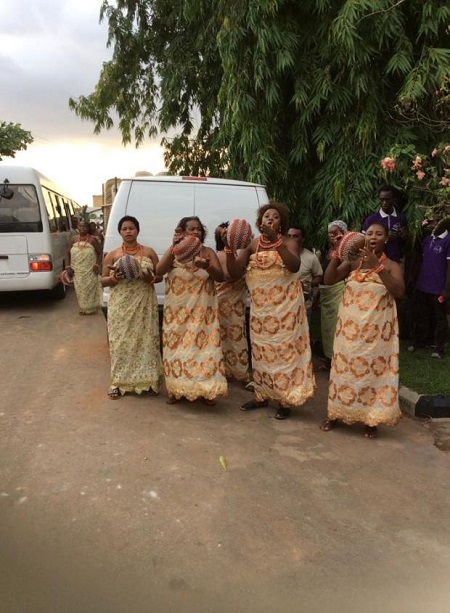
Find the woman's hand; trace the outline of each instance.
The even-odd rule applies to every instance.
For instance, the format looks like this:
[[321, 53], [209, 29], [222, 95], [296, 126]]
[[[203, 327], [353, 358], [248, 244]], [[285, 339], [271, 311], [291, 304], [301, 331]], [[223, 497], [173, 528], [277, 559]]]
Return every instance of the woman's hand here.
[[179, 243], [184, 237], [182, 228], [178, 226], [175, 230], [173, 237], [172, 244], [173, 245], [175, 245]]
[[337, 235], [333, 236], [330, 238], [330, 242], [333, 249], [335, 250], [338, 248], [339, 244], [343, 237], [342, 233]]
[[150, 284], [156, 283], [155, 282], [155, 277], [154, 273], [150, 270], [147, 271], [142, 273], [142, 279], [146, 282]]
[[260, 228], [260, 230], [264, 237], [271, 242], [275, 242], [278, 238], [278, 232], [271, 226], [265, 225], [267, 224], [262, 224]]
[[123, 276], [118, 267], [113, 265], [108, 266], [108, 267], [113, 273], [111, 276], [116, 282], [123, 279]]
[[362, 261], [361, 265], [363, 269], [374, 269], [378, 267], [380, 263], [375, 253], [366, 247], [363, 248], [358, 251]]
[[99, 274], [100, 268], [99, 264], [94, 264], [93, 268], [93, 272], [96, 274]]
[[208, 257], [197, 256], [194, 260], [194, 265], [198, 268], [200, 268], [204, 270], [207, 270], [210, 266], [211, 265], [210, 258]]

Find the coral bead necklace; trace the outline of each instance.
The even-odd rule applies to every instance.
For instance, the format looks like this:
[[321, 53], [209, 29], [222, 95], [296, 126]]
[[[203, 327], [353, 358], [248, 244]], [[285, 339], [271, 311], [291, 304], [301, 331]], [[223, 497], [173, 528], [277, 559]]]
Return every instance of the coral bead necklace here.
[[142, 261], [143, 253], [142, 255], [143, 250], [142, 246], [138, 243], [136, 243], [134, 247], [129, 247], [123, 243], [122, 246], [122, 254], [124, 255], [139, 256], [139, 261], [142, 262]]

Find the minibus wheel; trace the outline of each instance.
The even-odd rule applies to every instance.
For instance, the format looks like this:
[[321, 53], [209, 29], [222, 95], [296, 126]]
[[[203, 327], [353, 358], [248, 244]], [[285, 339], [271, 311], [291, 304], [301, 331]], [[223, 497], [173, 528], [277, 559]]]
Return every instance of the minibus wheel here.
[[64, 299], [66, 296], [66, 286], [62, 283], [58, 283], [51, 291], [50, 289], [50, 294], [53, 299], [58, 300]]

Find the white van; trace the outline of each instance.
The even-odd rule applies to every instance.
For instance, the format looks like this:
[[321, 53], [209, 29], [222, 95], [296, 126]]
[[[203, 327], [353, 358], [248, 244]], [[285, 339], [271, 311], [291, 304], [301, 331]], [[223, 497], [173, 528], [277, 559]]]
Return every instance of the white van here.
[[[254, 225], [257, 209], [269, 201], [265, 187], [254, 183], [205, 177], [159, 176], [137, 176], [122, 181], [112, 206], [107, 227], [104, 246], [105, 254], [121, 245], [121, 238], [117, 228], [119, 220], [127, 214], [136, 217], [140, 225], [139, 243], [154, 248], [160, 259], [171, 243], [174, 231], [181, 217], [198, 216], [207, 229], [205, 244], [215, 249], [214, 230], [220, 223], [241, 217]], [[159, 304], [164, 304], [164, 283], [160, 283], [155, 286]], [[104, 288], [103, 305], [106, 308], [109, 288]]]
[[55, 298], [65, 298], [65, 286], [59, 282], [59, 276], [65, 265], [65, 259], [70, 242], [74, 232], [72, 228], [72, 217], [79, 212], [80, 207], [56, 185], [33, 168], [6, 165], [0, 164], [0, 292], [36, 290], [49, 290]]

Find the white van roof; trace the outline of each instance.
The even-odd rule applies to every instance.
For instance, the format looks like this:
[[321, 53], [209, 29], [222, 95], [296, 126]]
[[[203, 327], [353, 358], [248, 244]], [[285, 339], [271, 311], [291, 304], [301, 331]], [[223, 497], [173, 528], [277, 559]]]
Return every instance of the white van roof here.
[[243, 181], [210, 177], [186, 176], [180, 176], [158, 175], [154, 176], [148, 175], [135, 175], [137, 176], [127, 177], [121, 180], [124, 181], [156, 182], [168, 182], [177, 183], [190, 182], [197, 183], [218, 184], [232, 186], [261, 187], [265, 186], [261, 184]]
[[28, 167], [16, 165], [6, 165], [0, 162], [0, 184], [2, 184], [6, 178], [10, 183], [35, 184], [40, 183], [62, 195], [66, 195], [63, 189], [37, 170], [31, 167]]

